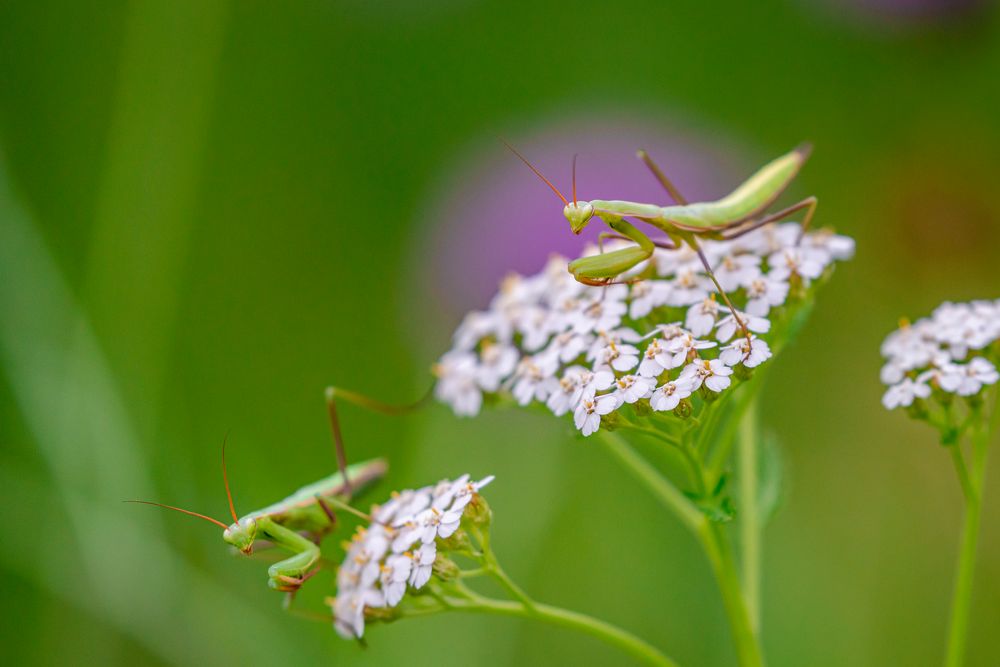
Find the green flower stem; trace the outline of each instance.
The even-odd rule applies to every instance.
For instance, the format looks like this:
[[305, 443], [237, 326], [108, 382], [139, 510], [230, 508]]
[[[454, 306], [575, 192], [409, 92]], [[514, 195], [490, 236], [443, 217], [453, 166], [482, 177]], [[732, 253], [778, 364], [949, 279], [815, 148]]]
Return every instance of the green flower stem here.
[[758, 402], [754, 400], [749, 404], [740, 421], [738, 435], [739, 497], [739, 521], [742, 562], [742, 577], [745, 588], [746, 603], [752, 627], [755, 633], [760, 633], [760, 599], [762, 564], [762, 523], [759, 510], [758, 447]]
[[534, 612], [538, 605], [507, 575], [500, 565], [492, 551], [487, 549], [484, 553], [483, 557], [484, 567], [491, 576], [530, 612]]
[[965, 649], [971, 600], [972, 587], [981, 511], [981, 503], [978, 497], [974, 495], [966, 498], [965, 517], [953, 596], [948, 644], [945, 664], [949, 667], [960, 667], [964, 662]]
[[964, 664], [973, 586], [973, 580], [981, 519], [982, 499], [986, 466], [986, 453], [991, 438], [995, 434], [1000, 416], [1000, 389], [996, 389], [996, 400], [991, 414], [989, 427], [983, 424], [974, 430], [972, 438], [973, 460], [971, 475], [960, 450], [961, 442], [951, 445], [953, 460], [962, 485], [965, 502], [965, 514], [951, 610], [951, 618], [945, 662], [946, 667], [959, 667]]
[[740, 386], [736, 389], [737, 395], [730, 399], [732, 406], [718, 406], [721, 407], [731, 407], [732, 412], [722, 426], [720, 435], [715, 434], [715, 429], [700, 436], [699, 441], [699, 449], [704, 450], [703, 442], [714, 442], [714, 447], [710, 453], [707, 467], [710, 472], [710, 485], [717, 483], [723, 472], [730, 455], [735, 438], [735, 432], [741, 421], [740, 416], [746, 413], [747, 407], [756, 398], [760, 380], [751, 380], [757, 387]]
[[736, 646], [740, 667], [761, 667], [764, 663], [743, 595], [731, 544], [722, 526], [712, 522], [650, 464], [638, 454], [617, 434], [602, 430], [597, 433], [608, 451], [630, 472], [652, 492], [654, 496], [689, 528], [702, 545], [710, 561], [723, 598], [724, 605]]
[[660, 474], [658, 470], [631, 448], [625, 440], [616, 434], [605, 430], [600, 430], [597, 435], [609, 453], [652, 492], [655, 497], [678, 517], [684, 525], [696, 535], [700, 535], [707, 520], [697, 507], [674, 486]]
[[451, 601], [448, 608], [451, 610], [511, 616], [539, 620], [584, 633], [596, 638], [629, 654], [641, 663], [658, 667], [679, 667], [677, 663], [666, 656], [650, 644], [618, 627], [587, 615], [544, 604], [534, 603], [530, 607], [521, 602], [495, 600], [470, 593], [464, 601]]
[[664, 433], [657, 429], [628, 424], [621, 428], [656, 438], [674, 448], [684, 460], [690, 481], [698, 488], [699, 492], [704, 492], [704, 480], [700, 464], [690, 445]]
[[956, 443], [949, 446], [953, 463], [959, 478], [960, 483], [966, 503], [971, 498], [977, 495], [977, 492], [971, 481], [960, 443]]
[[702, 542], [709, 559], [719, 587], [736, 648], [738, 662], [741, 667], [763, 667], [764, 663], [763, 657], [739, 579], [732, 547], [724, 526], [714, 522], [708, 522], [706, 530], [702, 536]]

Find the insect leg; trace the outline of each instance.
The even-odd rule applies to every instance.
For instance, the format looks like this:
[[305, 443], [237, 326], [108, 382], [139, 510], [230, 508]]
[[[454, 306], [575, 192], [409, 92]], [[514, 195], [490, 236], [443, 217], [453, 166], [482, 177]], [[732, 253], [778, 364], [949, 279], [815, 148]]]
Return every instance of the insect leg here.
[[670, 196], [677, 204], [685, 205], [689, 202], [682, 196], [673, 184], [659, 167], [652, 159], [645, 150], [638, 150], [637, 156], [650, 170], [658, 181], [667, 191]]
[[423, 406], [432, 395], [433, 385], [419, 401], [407, 405], [399, 406], [387, 404], [355, 392], [332, 386], [328, 386], [325, 391], [325, 396], [337, 458], [338, 469], [342, 476], [347, 494], [351, 496], [351, 486], [347, 474], [347, 458], [335, 401], [338, 397], [356, 405], [387, 415], [401, 415], [415, 410]]
[[317, 493], [315, 496], [317, 503], [327, 517], [330, 523], [330, 530], [337, 524], [337, 519], [335, 514], [321, 495]]
[[658, 248], [670, 250], [676, 250], [680, 247], [668, 239], [667, 241], [661, 240], [652, 240], [651, 238], [651, 242]]
[[[650, 241], [655, 247], [663, 249], [672, 250], [678, 249], [678, 245], [669, 240], [658, 240], [650, 239]], [[623, 235], [610, 232], [603, 232], [598, 236], [599, 248], [601, 240], [605, 238], [621, 240], [630, 240], [629, 238]], [[603, 247], [601, 251], [603, 254]]]
[[597, 241], [600, 254], [604, 254], [604, 239], [629, 240], [627, 237], [614, 232], [606, 231], [599, 233]]
[[735, 320], [747, 339], [748, 345], [751, 343], [750, 332], [743, 320], [737, 312], [727, 294], [718, 281], [711, 266], [703, 252], [695, 236], [691, 236], [689, 242], [695, 250], [705, 269], [715, 286], [718, 292], [723, 299], [729, 309]]
[[786, 218], [792, 214], [804, 208], [808, 209], [803, 220], [799, 240], [807, 231], [818, 204], [818, 200], [814, 195], [777, 212], [766, 216], [747, 225], [738, 229], [731, 234], [723, 235], [723, 240], [732, 240], [740, 237], [763, 226]]
[[260, 535], [282, 549], [292, 552], [293, 556], [271, 565], [268, 570], [269, 586], [274, 589], [287, 592], [296, 589], [311, 576], [310, 572], [320, 557], [320, 548], [304, 536], [277, 523], [271, 519], [264, 517], [258, 519]]
[[286, 594], [283, 604], [284, 610], [290, 610], [296, 594], [304, 583], [320, 571], [321, 567], [315, 567], [303, 576], [299, 578], [282, 576], [281, 579], [286, 584], [276, 589], [280, 592], [285, 592]]

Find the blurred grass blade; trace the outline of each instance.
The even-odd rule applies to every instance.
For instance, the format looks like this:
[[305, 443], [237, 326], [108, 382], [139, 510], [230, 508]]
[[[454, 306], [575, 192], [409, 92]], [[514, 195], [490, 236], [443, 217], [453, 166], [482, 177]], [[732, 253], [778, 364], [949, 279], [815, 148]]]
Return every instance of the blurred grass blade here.
[[[172, 664], [204, 664], [253, 661], [252, 642], [238, 641], [234, 634], [263, 637], [267, 635], [267, 623], [241, 605], [239, 626], [225, 622], [236, 602], [204, 575], [192, 569], [168, 546], [161, 516], [126, 512], [120, 500], [137, 495], [149, 495], [152, 487], [124, 403], [98, 343], [34, 225], [10, 195], [4, 165], [0, 162], [0, 307], [0, 360], [17, 404], [52, 477], [52, 488], [9, 500], [23, 512], [57, 503], [66, 519], [57, 524], [44, 514], [32, 515], [22, 534], [6, 536], [0, 559], [47, 590], [89, 610], [134, 639], [159, 658]], [[183, 618], [193, 641], [178, 643], [160, 629]], [[39, 530], [39, 526], [59, 526], [59, 530]], [[156, 572], [155, 578], [144, 575], [147, 568]], [[25, 544], [13, 544], [19, 536], [25, 538]]]

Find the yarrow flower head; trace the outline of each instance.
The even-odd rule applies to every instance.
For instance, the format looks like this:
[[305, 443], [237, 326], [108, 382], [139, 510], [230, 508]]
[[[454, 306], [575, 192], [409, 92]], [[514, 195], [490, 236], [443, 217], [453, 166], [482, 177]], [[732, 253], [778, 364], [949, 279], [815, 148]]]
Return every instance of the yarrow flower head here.
[[370, 525], [359, 527], [349, 543], [345, 544], [346, 556], [337, 574], [337, 595], [332, 602], [335, 629], [345, 638], [362, 638], [364, 633], [366, 617], [398, 606], [409, 591], [418, 592], [435, 576], [436, 569], [444, 560], [444, 555], [454, 544], [464, 522], [480, 519], [489, 512], [478, 492], [493, 480], [493, 475], [474, 482], [466, 474], [453, 481], [443, 480], [436, 485], [394, 493], [386, 503], [372, 508]]
[[[652, 257], [618, 279], [627, 283], [596, 287], [580, 284], [567, 270], [568, 259], [554, 255], [540, 273], [532, 276], [512, 275], [505, 279], [487, 310], [469, 313], [454, 334], [452, 347], [436, 364], [436, 397], [464, 417], [478, 414], [485, 398], [510, 398], [521, 406], [541, 404], [557, 416], [570, 414], [577, 429], [587, 436], [630, 415], [672, 412], [681, 418], [693, 414], [693, 403], [707, 403], [749, 377], [753, 369], [768, 361], [787, 335], [791, 311], [810, 297], [811, 285], [829, 273], [834, 262], [852, 257], [854, 240], [825, 231], [804, 233], [798, 223], [771, 224], [729, 241], [703, 241], [702, 249], [738, 312], [739, 321], [719, 295], [696, 253], [686, 246], [675, 250], [657, 249]], [[611, 243], [604, 250], [625, 246]]]
[[884, 406], [889, 409], [904, 407], [919, 412], [924, 405], [922, 400], [935, 396], [942, 405], [947, 404], [956, 396], [976, 399], [986, 387], [997, 383], [1000, 377], [996, 364], [1000, 355], [1000, 304], [1000, 299], [993, 301], [976, 301], [965, 303], [943, 302], [930, 316], [911, 323], [905, 322], [885, 339], [880, 350], [887, 360], [880, 373], [882, 382], [888, 386], [882, 400]]

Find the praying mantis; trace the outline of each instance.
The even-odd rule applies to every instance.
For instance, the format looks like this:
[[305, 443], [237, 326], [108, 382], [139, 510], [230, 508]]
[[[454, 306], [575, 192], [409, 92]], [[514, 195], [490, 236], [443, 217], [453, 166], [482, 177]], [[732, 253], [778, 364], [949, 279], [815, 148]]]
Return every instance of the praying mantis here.
[[[618, 200], [598, 200], [582, 201], [577, 199], [574, 156], [571, 203], [536, 167], [505, 141], [506, 146], [534, 172], [564, 203], [563, 213], [574, 234], [580, 234], [594, 216], [600, 219], [613, 231], [602, 233], [601, 238], [611, 237], [634, 241], [637, 245], [574, 260], [567, 267], [577, 281], [594, 287], [613, 284], [616, 278], [652, 256], [657, 247], [676, 249], [683, 243], [693, 249], [749, 342], [750, 332], [719, 283], [709, 262], [701, 248], [699, 239], [732, 240], [763, 226], [786, 218], [805, 209], [799, 240], [809, 227], [818, 203], [816, 197], [811, 196], [772, 214], [764, 214], [792, 182], [811, 153], [811, 146], [805, 143], [766, 164], [728, 195], [716, 201], [689, 203], [644, 150], [638, 151], [637, 156], [647, 166], [675, 203], [667, 206]], [[632, 218], [655, 227], [667, 235], [670, 244], [652, 239], [624, 218]]]
[[283, 500], [240, 517], [236, 513], [225, 463], [225, 442], [222, 449], [223, 479], [233, 523], [228, 525], [222, 521], [190, 510], [154, 502], [141, 500], [125, 501], [157, 506], [206, 520], [222, 528], [224, 541], [249, 556], [256, 541], [261, 538], [293, 555], [272, 565], [268, 569], [268, 584], [273, 589], [287, 593], [286, 606], [290, 603], [292, 595], [317, 571], [316, 565], [321, 555], [319, 544], [324, 537], [336, 528], [337, 518], [331, 506], [348, 509], [347, 503], [353, 496], [382, 478], [388, 469], [384, 459], [374, 459], [348, 466], [335, 401], [337, 395], [375, 410], [392, 408], [357, 394], [331, 387], [326, 390], [327, 407], [338, 461], [338, 472], [301, 488]]

